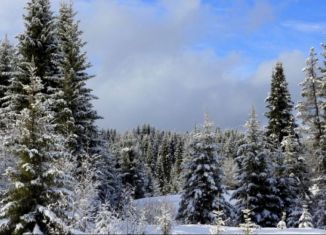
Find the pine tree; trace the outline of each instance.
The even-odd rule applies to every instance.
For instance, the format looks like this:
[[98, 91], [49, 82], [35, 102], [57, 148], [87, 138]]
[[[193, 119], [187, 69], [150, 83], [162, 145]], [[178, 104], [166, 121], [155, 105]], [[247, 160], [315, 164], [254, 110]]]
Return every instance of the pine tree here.
[[140, 159], [140, 154], [138, 144], [135, 138], [132, 133], [127, 133], [123, 139], [121, 145], [120, 156], [119, 154], [120, 176], [124, 187], [131, 187], [134, 191], [133, 195], [135, 199], [144, 197], [145, 192], [144, 171], [144, 166]]
[[[100, 184], [96, 176], [96, 169], [92, 163], [88, 160], [92, 159], [96, 159], [96, 156], [83, 156], [86, 160], [82, 162], [81, 168], [84, 174], [74, 180], [72, 205], [71, 218], [69, 222], [69, 226], [73, 229], [87, 233], [90, 233], [92, 229], [94, 215], [96, 215], [96, 211], [101, 209], [101, 202], [98, 196], [97, 189]], [[74, 163], [70, 165], [75, 166]]]
[[[316, 171], [317, 175], [316, 182], [319, 189], [317, 193], [314, 198], [314, 214], [313, 218], [315, 223], [318, 228], [326, 229], [326, 197], [325, 199], [326, 191], [326, 133], [322, 134], [320, 141], [320, 149], [316, 152], [317, 160], [317, 166]], [[326, 95], [326, 44], [322, 44], [323, 50], [322, 57], [323, 55], [323, 65], [320, 69], [321, 75], [321, 90], [320, 95], [322, 102], [321, 108], [322, 110], [322, 129], [325, 132], [326, 124], [326, 101], [325, 103]]]
[[252, 211], [251, 210], [247, 208], [248, 209], [243, 209], [242, 211], [244, 219], [244, 223], [240, 223], [242, 224], [238, 225], [242, 228], [245, 235], [251, 235], [253, 231], [253, 227], [254, 228], [260, 227], [259, 226], [251, 221], [251, 220]]
[[6, 100], [5, 98], [8, 92], [11, 83], [11, 79], [15, 76], [16, 65], [16, 61], [15, 56], [16, 52], [14, 48], [10, 43], [7, 37], [7, 35], [4, 40], [2, 42], [0, 46], [0, 108], [5, 108], [6, 106]]
[[322, 103], [320, 99], [321, 87], [321, 80], [317, 73], [317, 68], [318, 60], [315, 53], [314, 48], [311, 48], [309, 56], [306, 61], [306, 66], [303, 70], [305, 73], [305, 77], [304, 81], [300, 84], [302, 88], [301, 95], [303, 99], [296, 107], [298, 111], [298, 116], [302, 121], [304, 128], [305, 132], [309, 135], [310, 140], [312, 141], [312, 145], [314, 149], [319, 149], [321, 136], [323, 135], [322, 121], [321, 117], [322, 113]]
[[60, 59], [58, 64], [60, 71], [63, 75], [63, 99], [64, 101], [60, 116], [57, 116], [62, 132], [68, 132], [67, 135], [71, 137], [70, 146], [75, 153], [82, 153], [88, 150], [91, 151], [90, 154], [96, 153], [97, 142], [97, 131], [94, 123], [99, 117], [93, 108], [92, 101], [97, 98], [91, 94], [92, 90], [86, 87], [86, 82], [93, 77], [86, 72], [90, 65], [87, 61], [87, 56], [83, 49], [85, 42], [83, 42], [81, 38], [82, 32], [79, 28], [79, 22], [74, 20], [75, 14], [71, 4], [62, 3], [60, 7], [57, 27], [58, 31]]
[[308, 210], [308, 209], [307, 205], [303, 205], [303, 212], [300, 218], [299, 219], [299, 228], [313, 228], [312, 219], [312, 217]]
[[225, 223], [222, 217], [223, 216], [223, 212], [221, 211], [217, 211], [213, 212], [216, 214], [216, 223], [210, 230], [210, 234], [215, 235], [219, 235], [223, 234], [224, 229], [223, 226], [225, 226]]
[[275, 138], [280, 144], [284, 137], [290, 134], [295, 134], [294, 128], [296, 127], [292, 113], [293, 104], [291, 100], [286, 81], [283, 69], [282, 63], [277, 63], [273, 72], [272, 77], [271, 85], [271, 89], [270, 93], [266, 99], [267, 106], [268, 110], [265, 115], [268, 119], [268, 122], [266, 134], [269, 137]]
[[43, 84], [43, 89], [42, 91], [44, 94], [55, 95], [60, 91], [60, 74], [57, 65], [57, 61], [59, 56], [58, 51], [58, 45], [56, 37], [54, 17], [52, 12], [50, 9], [50, 0], [31, 0], [27, 3], [26, 12], [24, 16], [25, 24], [25, 32], [18, 36], [19, 43], [18, 46], [19, 57], [18, 66], [18, 72], [13, 81], [10, 88], [10, 105], [12, 110], [16, 110], [18, 112], [27, 107], [30, 103], [26, 99], [26, 93], [24, 89], [24, 85], [30, 85], [27, 83], [31, 80], [26, 75], [28, 72], [28, 64], [34, 61], [36, 70], [34, 74], [41, 79]]
[[13, 167], [15, 163], [14, 158], [10, 156], [5, 145], [7, 136], [10, 132], [7, 120], [4, 115], [6, 111], [7, 103], [6, 97], [11, 83], [11, 80], [15, 74], [15, 50], [11, 44], [6, 36], [4, 40], [0, 43], [0, 119], [1, 117], [0, 126], [0, 136], [1, 140], [0, 155], [0, 172], [2, 172], [0, 175], [0, 208], [1, 206], [1, 200], [3, 197], [5, 191], [9, 186], [9, 182], [8, 177], [4, 173], [7, 167]]
[[326, 229], [326, 197], [325, 199], [326, 191], [326, 135], [323, 135], [321, 139], [321, 148], [319, 152], [317, 153], [318, 159], [317, 175], [316, 182], [318, 189], [317, 193], [314, 196], [314, 214], [313, 218], [316, 226], [322, 229]]
[[111, 210], [110, 205], [106, 204], [102, 204], [100, 209], [96, 216], [95, 221], [95, 228], [92, 234], [121, 234], [123, 233], [121, 228], [121, 222], [120, 220], [115, 213]]
[[26, 75], [30, 80], [24, 87], [25, 92], [28, 103], [27, 107], [18, 113], [16, 117], [15, 129], [12, 132], [12, 142], [9, 143], [8, 148], [12, 151], [12, 155], [18, 159], [17, 168], [9, 170], [12, 183], [15, 187], [9, 189], [6, 200], [6, 204], [1, 210], [1, 214], [7, 221], [7, 226], [2, 228], [2, 232], [6, 233], [19, 234], [38, 230], [47, 233], [68, 233], [66, 226], [58, 215], [65, 213], [55, 206], [57, 201], [67, 192], [64, 180], [64, 172], [58, 168], [57, 161], [67, 154], [63, 147], [64, 139], [59, 135], [54, 133], [53, 114], [50, 110], [51, 99], [42, 93], [44, 87], [40, 78], [36, 75], [37, 71], [35, 63], [27, 64], [28, 72]]
[[173, 165], [171, 172], [170, 182], [171, 188], [171, 192], [175, 193], [179, 193], [180, 192], [182, 187], [181, 184], [181, 177], [182, 165], [184, 150], [184, 143], [183, 139], [179, 137], [179, 139], [176, 144], [176, 148], [174, 153], [175, 157], [175, 162]]
[[286, 229], [287, 228], [286, 224], [285, 220], [286, 222], [286, 214], [284, 211], [282, 214], [282, 217], [280, 221], [278, 222], [277, 227], [277, 228], [282, 229]]
[[217, 147], [215, 141], [215, 134], [213, 131], [213, 125], [206, 116], [204, 124], [201, 130], [192, 134], [190, 142], [186, 152], [187, 166], [187, 170], [185, 173], [185, 183], [178, 213], [177, 219], [186, 223], [190, 223], [194, 224], [198, 223], [205, 224], [214, 223], [216, 215], [213, 213], [218, 207], [224, 212], [226, 217], [230, 215], [230, 208], [222, 196], [224, 189], [221, 184], [223, 174], [221, 170], [221, 160], [217, 153]]
[[161, 230], [162, 234], [165, 235], [171, 234], [172, 226], [172, 222], [173, 224], [171, 213], [169, 209], [166, 204], [162, 206], [161, 211], [161, 215], [156, 218]]
[[238, 161], [241, 162], [240, 167], [237, 174], [238, 186], [237, 190], [233, 193], [232, 198], [237, 199], [236, 208], [239, 215], [243, 209], [251, 209], [253, 215], [253, 222], [261, 226], [275, 226], [279, 220], [279, 215], [281, 208], [281, 201], [277, 194], [276, 181], [273, 177], [273, 168], [270, 160], [271, 156], [270, 152], [265, 147], [266, 143], [265, 142], [257, 120], [255, 110], [253, 109], [250, 117], [246, 124], [247, 132], [246, 139], [246, 143], [240, 146], [238, 153]]
[[302, 148], [297, 139], [293, 135], [289, 135], [283, 139], [282, 144], [284, 151], [282, 155], [282, 160], [279, 166], [280, 171], [278, 175], [278, 183], [279, 195], [282, 201], [287, 214], [288, 214], [287, 223], [289, 227], [297, 227], [297, 222], [301, 214], [301, 205], [303, 201], [309, 196], [309, 177], [306, 164], [302, 155]]
[[157, 180], [158, 178], [161, 193], [164, 195], [170, 192], [171, 191], [170, 182], [171, 171], [172, 165], [171, 152], [169, 146], [169, 136], [165, 135], [159, 148], [157, 161], [156, 165], [157, 169]]
[[99, 135], [98, 139], [100, 140], [98, 144], [99, 147], [98, 154], [94, 154], [91, 156], [87, 156], [83, 157], [84, 161], [88, 161], [91, 165], [94, 172], [95, 173], [94, 178], [98, 183], [98, 187], [96, 189], [98, 194], [98, 198], [102, 203], [108, 203], [113, 207], [117, 202], [117, 198], [119, 194], [122, 189], [118, 187], [121, 183], [121, 179], [117, 170], [115, 167], [115, 163], [113, 155], [109, 151], [108, 143], [104, 139], [104, 135]]

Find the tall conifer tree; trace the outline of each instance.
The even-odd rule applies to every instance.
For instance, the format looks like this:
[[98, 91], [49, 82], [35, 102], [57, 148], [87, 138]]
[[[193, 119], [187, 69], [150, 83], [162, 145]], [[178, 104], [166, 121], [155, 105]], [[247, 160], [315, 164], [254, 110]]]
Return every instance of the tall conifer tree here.
[[16, 67], [15, 58], [16, 52], [14, 48], [10, 43], [7, 37], [7, 35], [4, 40], [1, 42], [0, 49], [0, 108], [5, 108], [6, 106], [6, 98], [11, 82], [11, 80], [15, 74]]
[[60, 7], [58, 27], [60, 59], [59, 65], [60, 71], [63, 75], [63, 98], [65, 102], [64, 112], [58, 117], [63, 132], [69, 130], [67, 134], [71, 137], [70, 147], [77, 153], [81, 153], [84, 151], [96, 152], [96, 147], [97, 131], [94, 123], [99, 117], [93, 108], [92, 101], [97, 98], [91, 94], [92, 90], [86, 87], [86, 82], [94, 76], [88, 74], [87, 69], [90, 68], [90, 64], [87, 60], [87, 56], [83, 49], [85, 45], [81, 38], [82, 32], [79, 28], [79, 22], [75, 20], [75, 14], [72, 7], [72, 4], [62, 3]]
[[26, 107], [16, 114], [16, 118], [13, 130], [9, 139], [8, 146], [12, 153], [12, 156], [16, 157], [18, 162], [16, 168], [9, 168], [11, 181], [14, 187], [9, 189], [7, 193], [6, 203], [1, 209], [0, 215], [7, 221], [6, 226], [2, 226], [0, 231], [4, 233], [21, 234], [28, 232], [39, 233], [67, 233], [68, 231], [60, 217], [66, 213], [56, 206], [57, 201], [68, 191], [65, 187], [65, 173], [58, 166], [57, 162], [63, 156], [67, 155], [63, 146], [64, 140], [60, 135], [55, 134], [53, 120], [53, 112], [50, 110], [51, 98], [42, 92], [44, 88], [41, 79], [36, 75], [37, 71], [35, 64], [33, 62], [24, 68], [28, 68], [27, 72], [24, 76], [29, 79], [28, 85], [23, 86], [26, 96], [25, 98], [28, 103]]
[[315, 196], [315, 200], [314, 221], [317, 227], [321, 228], [326, 229], [326, 197], [325, 199], [326, 191], [326, 132], [325, 134], [326, 126], [326, 44], [322, 44], [323, 50], [322, 57], [323, 55], [323, 61], [322, 65], [320, 69], [321, 75], [321, 88], [320, 97], [322, 101], [321, 107], [322, 111], [322, 126], [323, 134], [320, 140], [320, 149], [317, 153], [317, 183], [319, 190]]
[[[59, 58], [54, 17], [50, 7], [50, 0], [31, 0], [27, 3], [26, 12], [24, 16], [25, 26], [25, 32], [18, 36], [19, 43], [18, 46], [19, 57], [18, 66], [18, 73], [15, 77], [10, 89], [11, 98], [10, 96], [11, 109], [18, 112], [24, 108], [26, 108], [29, 103], [25, 95], [24, 85], [30, 85], [27, 83], [31, 80], [26, 75], [28, 72], [28, 66], [33, 60], [35, 65], [35, 74], [42, 80], [43, 86], [42, 92], [45, 94], [56, 95], [60, 90], [60, 76], [57, 64], [58, 56]], [[54, 110], [55, 105], [53, 105]]]
[[276, 187], [276, 181], [273, 177], [273, 168], [270, 160], [271, 156], [270, 152], [265, 148], [266, 142], [260, 129], [259, 123], [257, 120], [254, 108], [250, 117], [246, 124], [247, 132], [246, 139], [246, 143], [239, 147], [237, 160], [240, 162], [238, 172], [237, 174], [238, 186], [237, 190], [233, 193], [232, 198], [237, 199], [236, 208], [239, 215], [240, 215], [242, 210], [248, 208], [252, 210], [253, 218], [253, 222], [261, 226], [275, 226], [279, 220], [279, 217], [281, 209], [281, 201], [278, 195], [278, 191]]
[[303, 70], [305, 73], [305, 77], [304, 81], [300, 84], [302, 88], [301, 94], [302, 98], [302, 102], [301, 100], [296, 107], [298, 111], [298, 116], [302, 121], [304, 128], [305, 132], [309, 135], [310, 140], [314, 149], [319, 149], [321, 136], [323, 135], [322, 118], [322, 102], [320, 98], [321, 90], [321, 79], [317, 72], [317, 67], [318, 60], [315, 53], [314, 48], [311, 48], [309, 56], [306, 61], [306, 66]]
[[215, 134], [213, 130], [213, 125], [206, 116], [204, 124], [201, 130], [195, 132], [191, 137], [188, 148], [186, 151], [187, 167], [185, 174], [184, 173], [185, 179], [184, 192], [183, 192], [177, 217], [180, 220], [186, 223], [197, 224], [209, 224], [214, 222], [216, 218], [214, 211], [218, 209], [224, 211], [226, 216], [230, 216], [230, 208], [223, 196], [224, 189], [222, 185], [222, 179], [223, 173], [221, 167], [222, 162], [220, 158], [217, 154], [217, 146], [215, 142]]
[[265, 114], [268, 119], [268, 122], [266, 134], [267, 136], [272, 138], [280, 144], [284, 137], [290, 134], [295, 134], [294, 128], [296, 127], [294, 119], [292, 113], [293, 104], [291, 100], [290, 94], [288, 90], [288, 85], [285, 78], [283, 67], [282, 63], [278, 62], [275, 67], [272, 76], [271, 86], [271, 90], [266, 100], [268, 110]]

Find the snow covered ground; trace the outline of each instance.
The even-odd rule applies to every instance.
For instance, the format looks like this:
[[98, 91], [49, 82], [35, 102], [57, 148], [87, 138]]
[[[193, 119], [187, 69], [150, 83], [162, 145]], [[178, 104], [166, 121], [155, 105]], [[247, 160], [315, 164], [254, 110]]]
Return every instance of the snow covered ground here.
[[[283, 229], [283, 230], [275, 228], [263, 228], [259, 229], [252, 230], [252, 234], [262, 234], [266, 235], [273, 234], [281, 234], [279, 235], [286, 234], [296, 235], [305, 234], [321, 234], [325, 235], [326, 234], [326, 230], [312, 229], [307, 229], [301, 228], [303, 229], [295, 228]], [[207, 225], [175, 225], [172, 230], [172, 234], [210, 234], [210, 228], [213, 226]], [[244, 234], [243, 230], [241, 228], [233, 227], [224, 227], [225, 230], [224, 230], [222, 234]], [[147, 227], [146, 234], [160, 234], [160, 231], [158, 227], [153, 225]]]
[[[181, 197], [180, 195], [166, 195], [168, 196], [163, 196], [147, 198], [136, 200], [134, 201], [134, 205], [140, 210], [145, 212], [145, 217], [153, 224], [155, 223], [155, 217], [159, 215], [160, 211], [160, 207], [165, 206], [169, 206], [172, 216], [175, 217], [178, 210]], [[326, 235], [326, 230], [303, 228], [290, 228], [286, 229], [268, 228], [262, 228], [258, 229], [254, 229], [251, 234], [281, 234], [279, 235], [286, 234], [296, 235], [305, 234], [321, 234]], [[210, 229], [214, 226], [208, 225], [179, 225], [175, 224], [172, 229], [172, 234], [210, 234]], [[224, 230], [222, 234], [244, 234], [242, 228], [236, 227], [224, 227]], [[154, 225], [149, 225], [146, 229], [146, 234], [161, 234], [160, 230], [158, 226]], [[224, 195], [225, 199], [232, 204], [236, 202], [229, 199], [231, 192], [227, 193], [229, 194]]]

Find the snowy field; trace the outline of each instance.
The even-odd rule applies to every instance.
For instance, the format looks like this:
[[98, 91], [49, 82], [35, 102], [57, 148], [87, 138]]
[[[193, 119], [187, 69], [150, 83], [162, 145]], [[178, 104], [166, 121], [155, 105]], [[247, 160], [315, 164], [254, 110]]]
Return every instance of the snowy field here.
[[[140, 210], [145, 212], [145, 215], [148, 220], [154, 222], [154, 218], [159, 214], [159, 208], [164, 205], [166, 205], [170, 208], [172, 216], [175, 217], [178, 210], [181, 197], [180, 195], [170, 195], [164, 196], [139, 199], [134, 201], [134, 205]], [[296, 235], [305, 234], [321, 234], [326, 235], [326, 230], [315, 229], [305, 228], [289, 228], [285, 229], [271, 228], [262, 228], [258, 229], [253, 229], [252, 234], [281, 234], [279, 235], [286, 234]], [[210, 229], [214, 226], [208, 225], [179, 225], [175, 224], [172, 229], [172, 234], [210, 234]], [[224, 230], [222, 234], [244, 234], [242, 228], [236, 227], [223, 227]], [[155, 225], [149, 225], [146, 229], [146, 234], [161, 234], [159, 227]], [[225, 199], [229, 200], [231, 192], [224, 195]], [[235, 201], [228, 201], [233, 205]]]
[[[279, 235], [286, 234], [296, 235], [305, 234], [321, 234], [325, 235], [326, 234], [326, 230], [303, 228], [302, 229], [296, 228], [283, 229], [283, 230], [275, 228], [260, 228], [262, 229], [257, 229], [253, 230], [252, 234], [262, 234], [266, 235], [273, 234], [281, 234]], [[206, 225], [175, 225], [172, 230], [172, 234], [210, 234], [210, 228], [214, 226]], [[235, 227], [224, 227], [224, 230], [222, 234], [244, 234], [243, 230], [241, 228]], [[146, 230], [146, 234], [160, 234], [160, 229], [156, 226], [148, 226]]]

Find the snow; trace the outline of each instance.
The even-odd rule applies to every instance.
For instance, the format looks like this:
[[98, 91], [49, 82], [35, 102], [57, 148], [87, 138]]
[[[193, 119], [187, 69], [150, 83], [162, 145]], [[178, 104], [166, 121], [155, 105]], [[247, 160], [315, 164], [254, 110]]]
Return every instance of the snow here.
[[37, 225], [39, 224], [35, 224], [33, 231], [33, 234], [42, 235], [43, 235], [43, 232], [41, 231], [39, 226]]
[[9, 220], [7, 219], [0, 219], [0, 228], [6, 226], [9, 222]]
[[171, 205], [177, 210], [178, 210], [180, 201], [181, 201], [181, 195], [168, 195], [164, 196], [152, 197], [140, 199], [134, 201], [134, 205], [139, 208], [139, 207], [143, 207], [147, 205], [154, 204], [158, 204], [158, 205], [167, 203]]
[[[151, 208], [159, 208], [165, 204], [169, 205], [174, 211], [172, 212], [176, 213], [179, 207], [179, 204], [181, 199], [181, 195], [168, 195], [164, 196], [154, 197], [139, 199], [134, 201], [133, 204], [140, 210], [145, 210]], [[313, 235], [321, 234], [326, 235], [326, 230], [317, 229], [309, 228], [287, 228], [283, 229], [275, 228], [259, 228], [257, 229], [252, 229], [252, 234], [265, 234], [263, 235], [276, 234], [281, 235], [286, 234], [290, 235], [297, 234], [295, 235], [308, 234], [315, 234]], [[171, 234], [210, 234], [210, 230], [213, 229], [214, 225], [207, 225], [191, 224], [189, 225], [176, 225], [172, 226]], [[243, 228], [237, 227], [220, 227], [223, 231], [222, 234], [243, 234]], [[145, 234], [161, 234], [161, 230], [159, 225], [148, 225], [146, 229]], [[234, 200], [230, 200], [231, 194], [232, 196], [232, 191], [229, 191], [223, 195], [226, 201], [234, 205], [236, 201]]]
[[[177, 211], [178, 211], [179, 207], [179, 204], [181, 200], [181, 194], [176, 194], [178, 195], [169, 195], [154, 197], [145, 198], [134, 200], [134, 205], [139, 208], [143, 208], [147, 206], [155, 204], [158, 207], [163, 204], [167, 204], [169, 205]], [[232, 197], [233, 190], [230, 190], [223, 194], [223, 196], [226, 202], [228, 202], [232, 205], [234, 205], [236, 204], [236, 200], [231, 200], [231, 195]]]
[[[326, 234], [326, 230], [315, 229], [297, 228], [280, 229], [274, 228], [262, 228], [258, 229], [254, 229], [252, 230], [252, 234], [262, 234], [266, 235], [273, 234], [283, 235], [284, 234], [294, 234], [298, 235], [305, 234], [315, 234], [313, 235], [321, 234], [325, 235]], [[209, 225], [177, 225], [172, 228], [172, 234], [210, 234], [209, 230], [215, 226]], [[223, 227], [222, 226], [223, 230], [222, 234], [244, 234], [242, 228], [236, 227]], [[161, 234], [158, 226], [151, 225], [146, 228], [145, 234]]]

